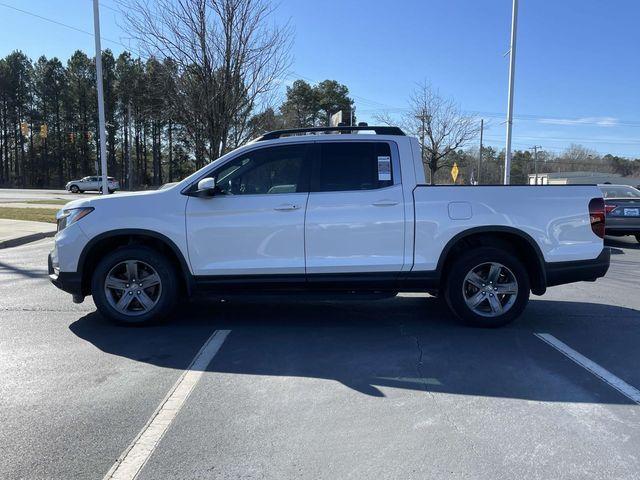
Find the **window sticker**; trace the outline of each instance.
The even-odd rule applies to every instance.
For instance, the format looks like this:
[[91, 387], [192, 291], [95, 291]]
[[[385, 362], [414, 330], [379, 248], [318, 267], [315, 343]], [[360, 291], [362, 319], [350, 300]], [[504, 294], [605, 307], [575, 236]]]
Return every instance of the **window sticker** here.
[[391, 181], [391, 156], [377, 156], [378, 166], [378, 181]]

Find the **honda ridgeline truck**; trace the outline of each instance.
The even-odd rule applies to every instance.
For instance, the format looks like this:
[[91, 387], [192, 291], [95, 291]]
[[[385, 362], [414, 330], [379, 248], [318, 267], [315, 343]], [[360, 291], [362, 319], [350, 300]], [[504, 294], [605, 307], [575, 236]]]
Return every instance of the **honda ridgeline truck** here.
[[263, 292], [305, 292], [312, 291], [393, 294], [400, 292], [431, 292], [444, 298], [454, 314], [471, 325], [493, 327], [509, 323], [522, 313], [531, 294], [542, 295], [549, 286], [596, 279], [605, 275], [609, 265], [609, 250], [603, 246], [605, 214], [601, 191], [595, 186], [426, 186], [419, 144], [396, 127], [335, 127], [271, 132], [227, 154], [178, 183], [161, 190], [71, 201], [57, 214], [58, 230], [48, 264], [51, 281], [79, 302], [91, 294], [100, 313], [114, 321], [133, 324], [145, 323], [167, 317], [180, 299], [202, 289], [217, 294]]

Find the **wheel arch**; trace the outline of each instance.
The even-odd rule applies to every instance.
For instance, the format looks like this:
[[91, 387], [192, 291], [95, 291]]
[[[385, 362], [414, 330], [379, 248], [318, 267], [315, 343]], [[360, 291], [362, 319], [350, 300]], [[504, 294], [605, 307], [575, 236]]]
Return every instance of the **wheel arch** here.
[[535, 295], [543, 295], [546, 290], [546, 273], [544, 257], [540, 248], [534, 239], [524, 231], [512, 227], [500, 226], [484, 226], [468, 229], [455, 235], [445, 246], [438, 261], [437, 270], [442, 281], [447, 275], [447, 265], [453, 261], [456, 253], [469, 246], [501, 246], [512, 251], [522, 261], [530, 276], [531, 290]]
[[80, 275], [83, 294], [88, 295], [91, 289], [91, 273], [103, 254], [121, 246], [139, 244], [149, 246], [165, 254], [180, 274], [181, 286], [189, 296], [193, 290], [194, 282], [184, 255], [173, 241], [161, 233], [144, 229], [119, 229], [102, 233], [91, 239], [83, 249], [78, 260], [77, 271]]

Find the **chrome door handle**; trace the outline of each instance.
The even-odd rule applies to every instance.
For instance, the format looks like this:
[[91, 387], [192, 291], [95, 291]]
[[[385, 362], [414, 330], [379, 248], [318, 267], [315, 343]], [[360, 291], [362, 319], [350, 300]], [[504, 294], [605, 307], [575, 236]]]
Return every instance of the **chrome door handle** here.
[[274, 207], [274, 210], [281, 211], [287, 211], [296, 210], [300, 208], [300, 206], [299, 205], [291, 204], [284, 204]]
[[379, 200], [381, 201], [377, 201], [372, 204], [374, 206], [393, 206], [398, 205], [399, 202], [390, 200]]

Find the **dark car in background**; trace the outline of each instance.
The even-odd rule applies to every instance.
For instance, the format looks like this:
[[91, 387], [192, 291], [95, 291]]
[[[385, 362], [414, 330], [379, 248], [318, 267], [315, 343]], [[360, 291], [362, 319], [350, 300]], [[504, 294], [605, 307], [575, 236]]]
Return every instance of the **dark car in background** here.
[[624, 185], [615, 185], [604, 184], [598, 185], [602, 192], [605, 201], [606, 225], [606, 235], [618, 236], [634, 235], [638, 242], [640, 242], [640, 190], [630, 186]]

